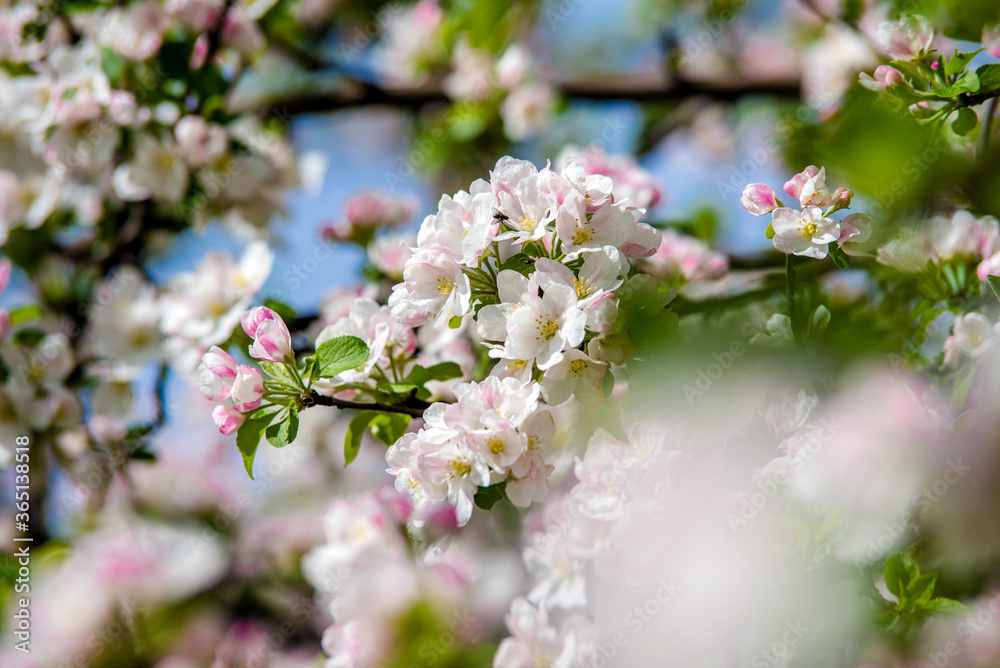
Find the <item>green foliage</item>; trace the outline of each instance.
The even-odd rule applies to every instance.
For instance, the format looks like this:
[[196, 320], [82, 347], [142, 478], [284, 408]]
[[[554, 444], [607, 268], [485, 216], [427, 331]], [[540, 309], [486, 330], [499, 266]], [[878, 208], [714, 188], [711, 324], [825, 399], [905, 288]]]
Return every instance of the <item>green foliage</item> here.
[[505, 493], [506, 485], [506, 481], [501, 482], [487, 487], [479, 487], [473, 499], [476, 506], [484, 510], [490, 510], [499, 502], [503, 500], [509, 501]]
[[345, 371], [353, 369], [367, 361], [369, 354], [369, 349], [362, 339], [352, 336], [341, 336], [323, 342], [316, 350], [317, 378], [331, 378]]
[[987, 278], [989, 284], [995, 296], [1000, 300], [1000, 277], [999, 277], [990, 274]]
[[277, 448], [284, 447], [295, 440], [299, 423], [299, 419], [296, 410], [287, 407], [284, 412], [284, 417], [275, 422], [267, 427], [265, 433], [267, 441], [273, 446]]
[[1000, 63], [994, 63], [981, 66], [975, 71], [980, 82], [980, 90], [984, 92], [991, 92], [1000, 89]]
[[362, 438], [366, 429], [372, 421], [378, 417], [380, 413], [373, 411], [362, 411], [356, 415], [350, 422], [345, 435], [344, 451], [345, 467], [354, 461], [360, 449]]
[[978, 123], [978, 118], [975, 112], [968, 108], [962, 108], [958, 110], [957, 115], [951, 126], [953, 131], [958, 135], [962, 136], [970, 134], [976, 127]]
[[912, 557], [901, 551], [890, 554], [884, 565], [883, 573], [887, 590], [897, 598], [897, 602], [887, 607], [878, 618], [888, 632], [903, 634], [910, 633], [919, 626], [926, 617], [939, 613], [952, 614], [967, 612], [967, 608], [958, 601], [941, 597], [933, 597], [938, 577], [936, 573], [922, 574], [918, 565]]
[[281, 406], [268, 405], [259, 408], [247, 414], [244, 422], [237, 431], [237, 446], [243, 458], [244, 465], [249, 477], [253, 480], [252, 466], [258, 446], [267, 428], [275, 417], [281, 410]]
[[411, 421], [411, 417], [405, 414], [384, 412], [379, 414], [369, 422], [369, 428], [373, 436], [389, 447], [393, 445], [405, 432]]
[[829, 244], [829, 254], [838, 268], [841, 269], [848, 269], [851, 265], [851, 259], [836, 242], [834, 242]]

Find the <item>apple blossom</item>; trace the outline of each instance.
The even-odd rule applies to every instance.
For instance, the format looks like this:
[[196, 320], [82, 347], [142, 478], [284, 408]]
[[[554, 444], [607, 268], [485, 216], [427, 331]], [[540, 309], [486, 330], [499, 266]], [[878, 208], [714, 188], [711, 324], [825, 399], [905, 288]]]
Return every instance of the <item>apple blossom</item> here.
[[596, 657], [595, 629], [581, 616], [575, 616], [566, 621], [560, 630], [551, 626], [545, 609], [536, 607], [522, 597], [513, 601], [510, 612], [506, 617], [506, 624], [512, 635], [501, 642], [494, 660], [494, 666], [514, 668], [535, 668], [539, 666], [550, 666], [564, 668], [591, 665]]
[[260, 371], [254, 368], [244, 365], [238, 365], [235, 371], [236, 375], [230, 390], [230, 397], [233, 401], [235, 409], [241, 413], [245, 413], [254, 410], [261, 404], [264, 392], [263, 381]]
[[875, 69], [874, 76], [874, 80], [885, 89], [898, 84], [905, 83], [903, 76], [898, 70], [890, 66], [883, 65]]
[[570, 162], [579, 163], [587, 175], [600, 175], [610, 178], [612, 182], [612, 193], [615, 202], [642, 209], [646, 209], [655, 205], [663, 198], [662, 187], [658, 185], [653, 174], [639, 166], [633, 157], [625, 155], [608, 155], [598, 146], [592, 145], [584, 149], [571, 145], [563, 149], [556, 161], [556, 167], [563, 171]]
[[1000, 252], [997, 252], [982, 261], [978, 266], [977, 271], [977, 275], [980, 280], [987, 283], [989, 276], [1000, 276]]
[[213, 420], [221, 433], [225, 435], [231, 434], [238, 430], [245, 420], [244, 414], [238, 411], [235, 407], [226, 405], [216, 405], [212, 412]]
[[944, 361], [946, 365], [954, 365], [963, 354], [974, 359], [980, 357], [993, 346], [1000, 336], [1000, 325], [980, 313], [969, 313], [957, 318], [954, 323], [952, 333], [944, 343]]
[[240, 315], [242, 327], [246, 334], [254, 339], [249, 348], [249, 355], [257, 359], [275, 362], [282, 362], [292, 353], [291, 338], [287, 327], [279, 315], [267, 307], [258, 306]]
[[772, 224], [775, 234], [773, 241], [775, 248], [782, 252], [820, 259], [827, 257], [829, 243], [836, 241], [840, 235], [840, 225], [838, 221], [823, 217], [821, 209], [815, 206], [807, 206], [802, 211], [786, 208], [776, 209], [772, 215]]
[[877, 222], [869, 215], [862, 213], [855, 213], [844, 218], [841, 222], [841, 233], [837, 242], [846, 254], [854, 256], [869, 256], [876, 247], [879, 239], [879, 232]]
[[523, 305], [512, 312], [509, 317], [506, 349], [511, 356], [517, 359], [535, 359], [539, 369], [547, 369], [562, 359], [562, 351], [578, 346], [583, 340], [587, 316], [578, 306], [577, 293], [567, 286], [554, 285], [541, 297], [528, 291], [522, 297]]
[[521, 141], [537, 134], [548, 125], [555, 107], [556, 95], [552, 85], [539, 81], [520, 84], [511, 91], [501, 104], [500, 112], [503, 119], [505, 132], [513, 141]]
[[877, 39], [886, 52], [895, 59], [910, 60], [924, 56], [931, 47], [934, 36], [934, 31], [927, 19], [919, 15], [908, 14], [901, 17], [898, 22], [887, 21], [880, 23], [877, 30]]
[[741, 204], [751, 213], [755, 215], [764, 215], [770, 213], [781, 205], [771, 187], [763, 184], [750, 184], [744, 190], [741, 199]]
[[551, 405], [559, 404], [574, 396], [585, 406], [598, 407], [604, 403], [603, 381], [608, 369], [607, 364], [593, 360], [583, 352], [573, 349], [565, 352], [562, 360], [545, 371], [541, 384], [543, 397]]
[[197, 370], [198, 378], [198, 386], [203, 395], [214, 401], [224, 401], [230, 398], [237, 373], [237, 363], [228, 353], [216, 346], [212, 346], [205, 354]]
[[662, 241], [656, 252], [638, 265], [642, 271], [662, 279], [682, 279], [686, 281], [708, 281], [720, 278], [728, 271], [728, 258], [723, 254], [714, 250], [706, 243], [696, 238], [681, 234], [670, 229], [662, 230]]
[[213, 161], [225, 154], [228, 146], [228, 138], [225, 130], [222, 126], [212, 123], [207, 123], [201, 116], [187, 115], [180, 119], [176, 124], [174, 130], [178, 151], [191, 167], [196, 168]]

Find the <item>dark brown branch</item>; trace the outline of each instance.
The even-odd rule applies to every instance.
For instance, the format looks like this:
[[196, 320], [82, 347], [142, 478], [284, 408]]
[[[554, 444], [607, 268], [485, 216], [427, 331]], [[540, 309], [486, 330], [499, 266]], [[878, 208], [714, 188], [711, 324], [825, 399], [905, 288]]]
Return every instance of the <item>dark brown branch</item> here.
[[[706, 83], [680, 79], [671, 84], [629, 87], [603, 84], [565, 83], [558, 86], [566, 96], [573, 99], [598, 101], [625, 100], [643, 103], [674, 103], [697, 97], [702, 97], [718, 101], [734, 101], [751, 96], [766, 96], [788, 98], [801, 98], [800, 83], [787, 81]], [[303, 96], [283, 101], [271, 102], [264, 112], [281, 117], [293, 117], [301, 114], [326, 112], [375, 105], [384, 105], [416, 110], [433, 103], [446, 104], [453, 102], [440, 89], [431, 89], [392, 91], [368, 83], [356, 82], [339, 91]]]
[[414, 417], [422, 417], [424, 410], [431, 404], [415, 398], [409, 398], [402, 404], [386, 404], [374, 402], [359, 402], [340, 399], [312, 392], [301, 396], [304, 409], [315, 405], [335, 407], [342, 409], [352, 409], [405, 414]]
[[989, 100], [1000, 97], [1000, 87], [998, 89], [984, 93], [969, 94], [965, 93], [959, 95], [958, 100], [957, 108], [962, 108], [980, 105]]

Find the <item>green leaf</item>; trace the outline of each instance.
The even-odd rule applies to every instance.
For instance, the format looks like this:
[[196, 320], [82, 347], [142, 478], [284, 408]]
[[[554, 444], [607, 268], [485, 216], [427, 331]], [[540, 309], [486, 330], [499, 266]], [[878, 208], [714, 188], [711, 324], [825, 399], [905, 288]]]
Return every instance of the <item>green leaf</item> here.
[[296, 410], [289, 409], [287, 414], [280, 422], [276, 422], [268, 427], [265, 432], [267, 440], [273, 447], [280, 448], [285, 446], [291, 443], [296, 439], [299, 420]]
[[280, 362], [274, 362], [261, 360], [259, 363], [262, 370], [281, 383], [292, 388], [298, 388], [298, 384], [297, 380], [287, 364]]
[[884, 573], [887, 589], [901, 601], [903, 600], [902, 592], [904, 592], [912, 579], [919, 576], [919, 569], [910, 556], [900, 552], [891, 553], [885, 563]]
[[948, 75], [956, 75], [963, 71], [968, 63], [978, 54], [982, 52], [983, 48], [972, 52], [959, 52], [956, 48], [951, 58], [949, 59], [945, 70]]
[[928, 602], [932, 597], [937, 577], [937, 573], [930, 573], [918, 576], [907, 585], [905, 595], [908, 602], [918, 605]]
[[263, 305], [273, 311], [286, 322], [296, 317], [297, 313], [295, 309], [287, 304], [278, 300], [272, 299], [265, 299]]
[[130, 453], [129, 458], [131, 459], [143, 461], [156, 461], [157, 459], [155, 454], [146, 448], [140, 448]]
[[371, 420], [369, 427], [373, 436], [388, 446], [392, 445], [401, 437], [408, 427], [411, 420], [410, 416], [398, 413], [379, 413], [375, 418]]
[[104, 72], [112, 84], [118, 83], [124, 75], [126, 64], [123, 58], [110, 48], [106, 47], [102, 47], [101, 52], [101, 66]]
[[374, 411], [364, 411], [357, 414], [350, 423], [346, 432], [344, 448], [345, 467], [354, 461], [360, 449], [361, 441], [365, 430], [371, 422], [373, 420], [378, 417], [379, 413]]
[[37, 305], [31, 304], [16, 308], [10, 311], [10, 320], [12, 325], [18, 325], [25, 322], [38, 319], [42, 317], [44, 313], [41, 307]]
[[932, 92], [936, 95], [947, 98], [953, 98], [963, 93], [975, 93], [979, 91], [980, 87], [980, 82], [976, 72], [968, 71], [959, 78], [955, 83], [950, 86], [944, 87], [932, 87]]
[[1000, 300], [1000, 277], [992, 275], [988, 275], [987, 278], [989, 284], [993, 291], [995, 296]]
[[237, 446], [243, 457], [244, 465], [250, 478], [253, 480], [252, 467], [256, 451], [266, 429], [276, 414], [282, 409], [278, 406], [268, 405], [249, 414], [237, 432]]
[[774, 238], [775, 232], [771, 223], [769, 223], [765, 231], [765, 235], [766, 239], [770, 240]]
[[507, 498], [505, 492], [506, 480], [497, 484], [486, 487], [479, 487], [474, 497], [474, 502], [477, 507], [486, 510], [491, 510], [498, 502]]
[[981, 66], [975, 71], [980, 82], [980, 90], [983, 92], [990, 92], [1000, 88], [1000, 64], [994, 63]]
[[317, 349], [316, 354], [318, 378], [331, 378], [345, 371], [356, 368], [367, 361], [370, 352], [364, 341], [354, 336], [340, 336], [323, 342]]
[[512, 256], [502, 263], [499, 268], [500, 271], [507, 270], [512, 270], [528, 277], [534, 270], [534, 265], [535, 259], [524, 253], [519, 253]]
[[956, 118], [951, 125], [952, 129], [957, 135], [964, 136], [972, 132], [978, 124], [978, 116], [969, 108], [959, 108]]
[[921, 606], [923, 610], [948, 614], [963, 614], [968, 613], [968, 608], [961, 602], [946, 598], [941, 597], [930, 600]]
[[149, 435], [154, 429], [156, 425], [146, 422], [135, 424], [129, 427], [125, 435], [124, 440], [126, 444], [138, 441]]
[[454, 316], [449, 320], [448, 324], [451, 329], [457, 329], [461, 326], [462, 322], [461, 316]]
[[851, 262], [850, 258], [836, 242], [828, 244], [829, 254], [834, 261], [834, 262], [839, 269], [846, 269], [851, 266]]
[[446, 381], [454, 378], [458, 378], [462, 377], [463, 373], [459, 365], [454, 362], [442, 362], [426, 368], [427, 376], [426, 380]]

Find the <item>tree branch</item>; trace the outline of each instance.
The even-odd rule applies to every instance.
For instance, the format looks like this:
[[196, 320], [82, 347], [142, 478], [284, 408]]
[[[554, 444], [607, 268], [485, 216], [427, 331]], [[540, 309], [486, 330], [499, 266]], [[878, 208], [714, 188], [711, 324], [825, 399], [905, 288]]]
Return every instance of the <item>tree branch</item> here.
[[375, 402], [359, 402], [340, 399], [313, 392], [301, 395], [304, 409], [315, 405], [335, 407], [341, 409], [352, 409], [405, 414], [414, 417], [422, 417], [424, 410], [431, 405], [426, 402], [412, 397], [400, 404], [386, 404]]
[[[624, 86], [571, 82], [557, 85], [566, 96], [573, 99], [597, 101], [624, 100], [646, 103], [664, 103], [679, 102], [695, 97], [705, 97], [717, 101], [733, 101], [755, 95], [788, 98], [801, 98], [801, 90], [798, 81], [743, 82], [737, 81], [709, 83], [679, 79], [670, 84], [651, 86], [644, 82], [642, 86]], [[384, 105], [416, 110], [433, 103], [447, 104], [453, 102], [441, 89], [390, 90], [365, 82], [353, 82], [346, 89], [313, 95], [307, 95], [283, 101], [273, 101], [262, 110], [266, 113], [286, 118], [308, 113], [319, 113], [375, 105]]]

